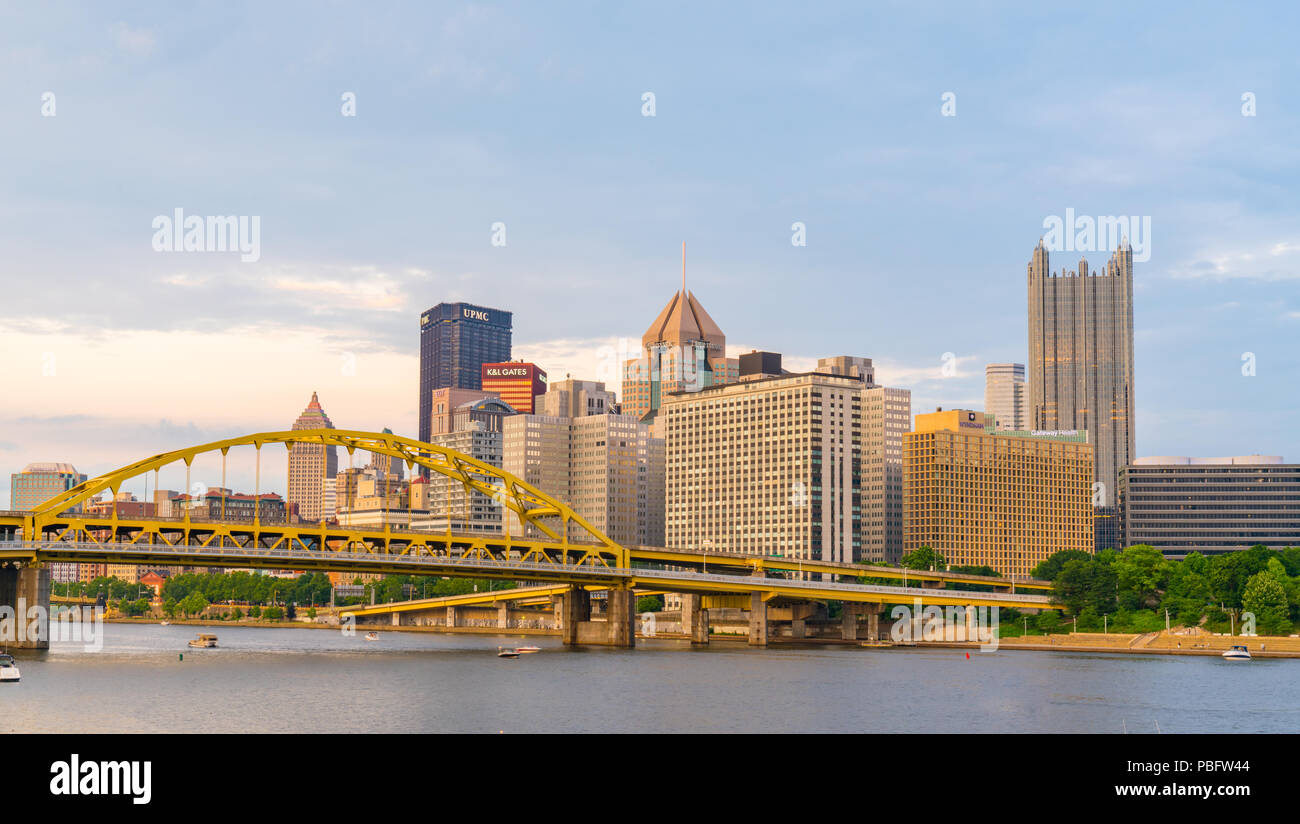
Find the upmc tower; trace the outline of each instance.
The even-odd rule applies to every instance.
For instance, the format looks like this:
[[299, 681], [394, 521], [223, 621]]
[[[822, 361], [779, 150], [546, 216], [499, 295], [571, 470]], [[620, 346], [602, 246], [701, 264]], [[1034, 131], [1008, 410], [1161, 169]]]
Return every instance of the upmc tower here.
[[431, 434], [432, 392], [437, 389], [451, 388], [481, 390], [481, 368], [483, 364], [510, 361], [512, 313], [465, 303], [441, 303], [421, 315], [420, 361], [419, 438], [427, 443]]

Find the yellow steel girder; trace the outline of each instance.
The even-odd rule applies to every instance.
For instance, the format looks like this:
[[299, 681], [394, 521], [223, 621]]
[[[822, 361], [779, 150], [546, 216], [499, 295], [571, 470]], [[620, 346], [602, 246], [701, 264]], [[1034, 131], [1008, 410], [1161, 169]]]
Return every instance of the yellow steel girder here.
[[[515, 545], [531, 544], [531, 552], [537, 553], [541, 547], [570, 546], [606, 566], [627, 567], [627, 550], [613, 541], [564, 503], [508, 472], [448, 448], [391, 434], [348, 430], [320, 429], [260, 433], [232, 438], [155, 455], [88, 480], [41, 503], [25, 521], [26, 538], [38, 540], [50, 529], [60, 541], [72, 536], [91, 542], [94, 529], [110, 529], [110, 540], [116, 541], [124, 525], [137, 524], [140, 528], [133, 541], [147, 535], [151, 539], [183, 533], [179, 540], [190, 541], [195, 533], [206, 534], [208, 542], [230, 540], [237, 533], [279, 534], [278, 542], [294, 543], [295, 536], [309, 535], [314, 543], [320, 533], [346, 533], [349, 545], [367, 530], [281, 525], [263, 525], [256, 518], [252, 525], [206, 524], [186, 518], [179, 522], [162, 520], [122, 521], [114, 509], [110, 517], [100, 518], [62, 514], [107, 490], [114, 498], [124, 481], [181, 461], [188, 468], [199, 454], [219, 452], [224, 456], [235, 446], [252, 446], [259, 452], [266, 444], [281, 444], [290, 450], [296, 443], [345, 448], [351, 453], [357, 450], [399, 458], [409, 467], [419, 466], [459, 481], [467, 492], [483, 493], [518, 515], [521, 524], [533, 526], [551, 541], [508, 540]], [[590, 543], [573, 543], [573, 539], [586, 537]], [[373, 534], [392, 535], [391, 527]], [[383, 552], [392, 544], [385, 540]]]

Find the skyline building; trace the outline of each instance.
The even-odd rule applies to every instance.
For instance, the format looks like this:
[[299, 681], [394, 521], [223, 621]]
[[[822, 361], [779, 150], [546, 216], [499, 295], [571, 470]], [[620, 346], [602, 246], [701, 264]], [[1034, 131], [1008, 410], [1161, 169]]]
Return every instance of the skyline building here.
[[[664, 546], [664, 442], [652, 435], [650, 426], [627, 414], [597, 413], [576, 416], [519, 415], [504, 420], [502, 468], [540, 489], [563, 500], [595, 528], [622, 545]], [[517, 517], [510, 513], [515, 534], [519, 534]]]
[[429, 427], [434, 391], [440, 389], [482, 390], [482, 366], [486, 363], [502, 363], [510, 360], [512, 339], [512, 312], [462, 302], [438, 304], [422, 314], [420, 319], [419, 440], [427, 442], [432, 431]]
[[860, 560], [866, 563], [899, 563], [904, 550], [903, 519], [903, 437], [912, 430], [911, 391], [906, 389], [868, 385], [862, 392], [861, 509], [862, 516]]
[[[322, 517], [322, 480], [336, 476], [338, 469], [337, 451], [335, 447], [308, 443], [295, 443], [289, 448], [288, 465], [288, 486], [286, 500], [290, 509], [295, 509], [300, 520], [318, 523]], [[293, 424], [292, 431], [335, 428], [319, 401], [317, 393], [313, 392], [310, 402]]]
[[986, 380], [984, 400], [984, 409], [986, 413], [994, 415], [997, 429], [1005, 431], [1020, 431], [1027, 430], [1025, 365], [1016, 363], [994, 363], [986, 365]]
[[487, 363], [481, 366], [481, 388], [495, 393], [517, 412], [528, 414], [536, 412], [536, 399], [547, 391], [547, 374], [535, 364], [521, 362]]
[[1252, 455], [1216, 458], [1161, 456], [1139, 458], [1121, 471], [1119, 494], [1126, 545], [1147, 544], [1161, 551], [1167, 558], [1181, 559], [1191, 552], [1214, 555], [1263, 545], [1277, 550], [1289, 546], [1300, 547], [1300, 464], [1285, 464], [1281, 456]]
[[[30, 510], [52, 497], [68, 490], [87, 480], [87, 475], [78, 472], [72, 464], [61, 462], [34, 462], [26, 465], [21, 472], [11, 474], [10, 505], [11, 510]], [[82, 511], [79, 504], [73, 511]]]
[[555, 417], [581, 417], [587, 415], [599, 415], [622, 412], [614, 392], [606, 390], [604, 382], [574, 379], [566, 376], [565, 380], [550, 384], [545, 393], [538, 398], [536, 414]]
[[1005, 576], [1027, 577], [1038, 563], [1060, 550], [1093, 551], [1094, 534], [1091, 495], [1093, 449], [1085, 433], [1043, 435], [1027, 432], [1004, 432], [993, 429], [984, 413], [962, 409], [916, 415], [914, 431], [903, 436], [904, 549], [909, 552], [926, 545], [940, 553], [948, 566], [988, 566]]
[[622, 385], [622, 411], [648, 423], [658, 410], [665, 397], [673, 392], [695, 392], [714, 385], [736, 381], [739, 373], [739, 359], [727, 359], [725, 335], [685, 284], [685, 250], [683, 245], [683, 266], [682, 287], [667, 303], [642, 337], [642, 355], [625, 362]]
[[1119, 471], [1135, 458], [1133, 295], [1132, 248], [1126, 238], [1100, 273], [1090, 270], [1085, 257], [1080, 260], [1076, 271], [1051, 272], [1047, 250], [1041, 238], [1027, 267], [1029, 363], [1028, 367], [1029, 429], [1039, 431], [1087, 431], [1094, 448], [1094, 500], [1100, 510], [1098, 524], [1106, 528], [1095, 537], [1094, 548], [1104, 548], [1118, 543], [1113, 527], [1118, 524], [1116, 499]]
[[[377, 470], [382, 478], [401, 481], [404, 476], [404, 464], [402, 460], [393, 456], [381, 453], [371, 453], [367, 467]], [[391, 429], [385, 427], [381, 433], [390, 435], [394, 434]]]
[[[437, 472], [430, 472], [421, 492], [427, 497], [421, 503], [427, 511], [427, 526], [434, 531], [450, 531], [460, 534], [502, 534], [504, 526], [503, 511], [507, 508], [498, 500], [477, 490], [467, 491], [460, 481]], [[495, 467], [502, 468], [503, 434], [500, 429], [491, 429], [484, 421], [466, 420], [456, 431], [432, 436], [430, 443], [452, 449]]]
[[470, 421], [480, 422], [490, 431], [501, 431], [503, 418], [516, 414], [516, 410], [498, 397], [496, 392], [485, 390], [469, 390], [447, 388], [434, 390], [431, 396], [432, 404], [428, 437], [424, 438], [425, 442], [438, 443], [431, 439], [439, 435], [448, 434], [468, 428]]
[[659, 417], [666, 440], [666, 546], [672, 548], [778, 556], [850, 563], [861, 555], [861, 504], [862, 378], [813, 372], [733, 382], [665, 396]]

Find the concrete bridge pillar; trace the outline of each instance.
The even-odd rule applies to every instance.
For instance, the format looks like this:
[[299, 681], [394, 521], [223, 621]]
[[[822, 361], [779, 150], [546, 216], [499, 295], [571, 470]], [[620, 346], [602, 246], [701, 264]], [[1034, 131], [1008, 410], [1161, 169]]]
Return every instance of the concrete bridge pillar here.
[[749, 632], [748, 643], [752, 646], [767, 647], [768, 641], [767, 604], [762, 597], [762, 593], [752, 592], [749, 619]]
[[391, 626], [397, 627], [401, 625], [401, 613], [397, 612], [393, 612], [391, 615]]
[[806, 620], [802, 618], [793, 618], [791, 622], [791, 637], [794, 639], [804, 639], [806, 636]]
[[866, 630], [868, 639], [874, 641], [880, 640], [880, 634], [879, 619], [880, 615], [883, 611], [883, 605], [875, 604], [867, 604], [863, 606], [866, 610], [867, 626]]
[[681, 618], [682, 632], [689, 635], [692, 644], [701, 645], [707, 645], [710, 641], [708, 610], [701, 607], [702, 597], [697, 594], [687, 594], [682, 594]]
[[842, 640], [855, 641], [858, 637], [858, 620], [862, 611], [860, 603], [843, 603], [842, 622]]
[[497, 625], [500, 629], [509, 629], [509, 602], [502, 602], [498, 604]]
[[49, 649], [50, 576], [48, 568], [28, 566], [0, 566], [0, 608], [9, 607], [0, 612], [0, 647], [20, 649]]
[[590, 621], [591, 610], [589, 593], [583, 588], [579, 586], [570, 589], [558, 597], [558, 615], [563, 644], [568, 645], [576, 645], [578, 641], [579, 628], [580, 624]]
[[608, 594], [606, 621], [608, 630], [607, 645], [616, 647], [635, 648], [635, 605], [634, 592], [630, 589], [611, 589]]

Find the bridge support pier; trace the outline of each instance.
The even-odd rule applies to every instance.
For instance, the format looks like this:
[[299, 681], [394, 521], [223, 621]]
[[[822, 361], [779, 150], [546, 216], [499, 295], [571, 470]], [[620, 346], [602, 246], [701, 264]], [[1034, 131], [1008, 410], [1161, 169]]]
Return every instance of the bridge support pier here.
[[700, 595], [683, 593], [681, 597], [681, 626], [683, 634], [689, 635], [692, 645], [706, 645], [710, 642], [708, 609], [701, 607], [702, 598]]
[[608, 634], [606, 643], [610, 646], [626, 648], [635, 648], [635, 603], [633, 589], [611, 589], [609, 593], [607, 613], [606, 618]]
[[792, 639], [804, 639], [806, 636], [806, 620], [801, 618], [793, 618], [791, 622], [791, 635]]
[[879, 621], [880, 615], [883, 611], [883, 605], [877, 604], [865, 604], [867, 623], [867, 637], [869, 640], [876, 641], [880, 640], [880, 634]]
[[448, 605], [446, 608], [444, 620], [445, 628], [452, 629], [457, 626], [457, 607]]
[[861, 604], [845, 602], [842, 606], [842, 640], [850, 641], [854, 641], [858, 639], [858, 621], [862, 611]]
[[558, 596], [557, 609], [563, 644], [568, 645], [577, 645], [579, 641], [579, 630], [581, 625], [590, 622], [591, 609], [589, 592], [579, 586], [571, 588], [566, 592]]
[[497, 625], [500, 629], [509, 629], [509, 602], [501, 602], [498, 606]]
[[563, 644], [568, 645], [587, 645], [631, 648], [635, 647], [635, 605], [634, 594], [631, 589], [609, 589], [604, 622], [591, 620], [591, 596], [582, 586], [574, 586], [557, 598], [557, 613]]
[[766, 647], [768, 643], [767, 603], [762, 599], [762, 593], [752, 592], [750, 600], [749, 631], [748, 644], [752, 646]]
[[47, 567], [27, 566], [0, 566], [0, 647], [19, 649], [49, 649], [50, 574]]

